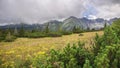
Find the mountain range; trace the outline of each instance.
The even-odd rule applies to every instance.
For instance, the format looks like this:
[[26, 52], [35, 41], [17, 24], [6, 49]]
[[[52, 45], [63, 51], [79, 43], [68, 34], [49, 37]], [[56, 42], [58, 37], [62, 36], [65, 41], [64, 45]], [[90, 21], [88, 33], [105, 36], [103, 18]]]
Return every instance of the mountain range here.
[[[57, 31], [61, 29], [66, 31], [70, 31], [71, 30], [75, 27], [77, 28], [88, 29], [86, 28], [98, 30], [102, 28], [104, 28], [105, 22], [107, 25], [111, 25], [113, 21], [117, 20], [119, 18], [113, 18], [109, 20], [106, 20], [102, 18], [93, 19], [89, 19], [84, 17], [83, 18], [79, 18], [72, 16], [62, 21], [54, 20], [49, 21], [42, 24], [31, 24], [33, 25], [29, 24], [25, 24], [21, 23], [23, 24], [25, 29], [35, 29], [42, 30], [49, 24], [48, 28], [52, 31]], [[21, 28], [21, 24], [12, 24], [8, 25], [0, 26], [1, 29], [13, 28], [11, 29], [17, 28], [17, 29]]]

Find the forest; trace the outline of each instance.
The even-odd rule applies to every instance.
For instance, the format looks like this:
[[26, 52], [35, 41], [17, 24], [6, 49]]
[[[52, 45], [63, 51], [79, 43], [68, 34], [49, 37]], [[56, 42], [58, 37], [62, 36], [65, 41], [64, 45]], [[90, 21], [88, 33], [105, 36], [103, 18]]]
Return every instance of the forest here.
[[[0, 41], [12, 42], [13, 41], [18, 38], [22, 38], [20, 37], [24, 38], [22, 37], [27, 38], [36, 38], [51, 37], [61, 37], [63, 35], [68, 35], [77, 33], [90, 32], [95, 31], [99, 31], [103, 29], [98, 30], [87, 28], [88, 29], [83, 29], [79, 27], [74, 26], [70, 31], [67, 31], [63, 29], [59, 28], [59, 30], [55, 31], [51, 31], [49, 28], [49, 23], [47, 24], [43, 30], [35, 29], [37, 28], [31, 29], [32, 30], [26, 29], [24, 28], [24, 24], [22, 23], [20, 24], [20, 28], [15, 27], [14, 29], [9, 27], [8, 25], [7, 29], [0, 29]], [[106, 23], [104, 26], [106, 27]]]

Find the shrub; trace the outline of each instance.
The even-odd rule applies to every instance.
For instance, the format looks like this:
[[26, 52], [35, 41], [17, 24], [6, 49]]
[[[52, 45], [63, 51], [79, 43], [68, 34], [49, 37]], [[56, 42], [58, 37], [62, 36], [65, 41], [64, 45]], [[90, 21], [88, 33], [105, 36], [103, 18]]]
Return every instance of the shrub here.
[[63, 35], [60, 33], [56, 32], [53, 32], [46, 34], [50, 37], [61, 37]]
[[69, 35], [73, 33], [69, 31], [68, 31], [62, 31], [61, 33], [64, 35]]
[[4, 42], [11, 42], [15, 40], [17, 38], [14, 36], [10, 34], [12, 33], [8, 32], [8, 34], [6, 36], [4, 40], [6, 41]]
[[44, 33], [38, 32], [31, 33], [29, 32], [25, 34], [25, 37], [32, 38], [38, 38], [44, 37], [48, 36]]
[[86, 58], [83, 68], [92, 68], [92, 66], [90, 66], [90, 61], [87, 59]]
[[81, 34], [80, 32], [79, 36], [83, 36], [82, 32]]
[[1, 36], [0, 37], [0, 42], [4, 40], [6, 38]]
[[6, 34], [1, 31], [0, 34], [0, 42], [4, 40], [6, 35]]
[[89, 58], [90, 57], [90, 53], [87, 52], [89, 51], [87, 51], [82, 47], [85, 45], [79, 42], [77, 47], [74, 43], [73, 46], [69, 46], [71, 45], [69, 43], [63, 50], [59, 51], [53, 50], [50, 52], [50, 56], [48, 58], [48, 62], [47, 60], [48, 66], [51, 66], [51, 68], [57, 68], [55, 67], [62, 68], [68, 68], [72, 67], [73, 68], [73, 67], [80, 68], [78, 67], [83, 67], [83, 65], [85, 62], [85, 58]]
[[73, 33], [82, 33], [83, 31], [84, 30], [80, 27], [78, 27], [74, 26], [72, 30]]
[[112, 28], [117, 34], [117, 35], [119, 38], [120, 40], [120, 19], [119, 19], [115, 21], [114, 21], [111, 27], [112, 27]]
[[23, 64], [23, 68], [31, 68], [32, 62], [32, 57], [29, 55], [27, 55], [27, 56], [24, 63]]
[[46, 61], [46, 59], [47, 61], [46, 56], [44, 52], [40, 52], [34, 57], [36, 58], [33, 58], [32, 66], [36, 68], [48, 68], [44, 66], [49, 66], [45, 64], [47, 64]]

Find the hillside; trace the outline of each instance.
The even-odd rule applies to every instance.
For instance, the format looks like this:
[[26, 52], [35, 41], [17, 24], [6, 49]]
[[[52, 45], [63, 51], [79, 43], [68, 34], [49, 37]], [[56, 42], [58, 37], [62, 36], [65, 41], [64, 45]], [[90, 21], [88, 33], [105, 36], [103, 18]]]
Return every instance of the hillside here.
[[[90, 40], [92, 40], [95, 36], [96, 32], [97, 33], [100, 35], [104, 34], [103, 33], [103, 31], [97, 31], [95, 32], [89, 32], [83, 33], [82, 32], [83, 36], [79, 36], [79, 34], [65, 35], [65, 36], [53, 38], [53, 37], [40, 38], [36, 39], [23, 38], [19, 38], [13, 42], [0, 42], [0, 55], [5, 57], [2, 57], [2, 58], [4, 61], [3, 65], [4, 64], [10, 63], [15, 61], [17, 57], [22, 58], [22, 60], [25, 60], [25, 57], [29, 56], [28, 55], [32, 56], [36, 56], [34, 55], [40, 52], [44, 52], [48, 53], [50, 50], [51, 49], [61, 49], [65, 47], [66, 45], [66, 44], [70, 43], [72, 44], [78, 42], [79, 40], [83, 42], [87, 42], [86, 45], [86, 47], [90, 48], [88, 47], [90, 47], [89, 43], [90, 45]], [[14, 59], [13, 57], [14, 55]]]

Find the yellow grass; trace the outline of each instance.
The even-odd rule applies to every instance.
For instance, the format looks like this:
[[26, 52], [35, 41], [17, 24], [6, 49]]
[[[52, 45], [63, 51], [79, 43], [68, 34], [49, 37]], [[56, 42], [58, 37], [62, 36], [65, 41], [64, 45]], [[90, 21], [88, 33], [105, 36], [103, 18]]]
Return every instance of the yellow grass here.
[[36, 54], [36, 53], [40, 53], [49, 52], [50, 49], [61, 49], [67, 45], [68, 43], [72, 44], [77, 42], [79, 41], [86, 42], [86, 47], [89, 47], [90, 40], [94, 38], [92, 37], [95, 37], [95, 34], [98, 33], [100, 35], [104, 34], [103, 33], [103, 31], [97, 31], [95, 32], [89, 32], [83, 33], [82, 32], [83, 36], [79, 36], [79, 34], [66, 35], [61, 37], [57, 37], [53, 38], [54, 37], [50, 38], [52, 37], [40, 38], [35, 39], [31, 38], [33, 39], [25, 38], [19, 38], [13, 42], [1, 42], [0, 45], [0, 54], [2, 57], [2, 59], [8, 61], [6, 60], [11, 60], [15, 58], [13, 57], [22, 57], [22, 59], [26, 58], [24, 57], [28, 55], [32, 55], [32, 56]]

